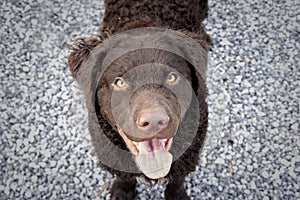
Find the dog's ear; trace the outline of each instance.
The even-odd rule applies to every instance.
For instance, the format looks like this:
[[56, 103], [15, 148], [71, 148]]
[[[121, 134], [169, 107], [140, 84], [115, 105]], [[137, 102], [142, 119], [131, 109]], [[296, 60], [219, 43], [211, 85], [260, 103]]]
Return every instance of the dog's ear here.
[[192, 32], [185, 30], [180, 30], [178, 31], [192, 38], [198, 43], [206, 50], [209, 51], [211, 47], [212, 43], [211, 39], [207, 33], [200, 27], [200, 29], [196, 32]]
[[185, 58], [188, 58], [187, 62], [188, 61], [192, 76], [192, 86], [195, 91], [196, 92], [199, 99], [206, 99], [207, 94], [207, 90], [205, 85], [206, 77], [206, 72], [208, 61], [208, 56], [207, 54], [211, 47], [211, 40], [208, 34], [201, 28], [200, 28], [198, 32], [192, 32], [185, 30], [180, 30], [179, 32], [183, 33], [191, 38], [203, 48], [203, 49], [197, 47], [197, 45], [193, 46], [193, 44], [186, 44], [182, 46], [184, 46], [183, 51], [185, 55]]
[[91, 51], [100, 43], [101, 43], [101, 39], [99, 38], [94, 37], [92, 38], [79, 38], [75, 40], [70, 44], [69, 43], [68, 47], [71, 51], [71, 53], [68, 58], [68, 64], [70, 68], [71, 73], [75, 80], [76, 80], [77, 76], [77, 73], [80, 68], [82, 64], [89, 56]]

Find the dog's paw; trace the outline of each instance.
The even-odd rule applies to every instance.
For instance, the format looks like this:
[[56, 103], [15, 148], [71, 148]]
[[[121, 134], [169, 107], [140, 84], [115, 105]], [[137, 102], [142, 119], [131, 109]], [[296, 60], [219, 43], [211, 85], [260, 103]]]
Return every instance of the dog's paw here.
[[125, 191], [121, 189], [115, 189], [115, 190], [111, 192], [111, 199], [114, 200], [132, 200], [134, 199], [136, 194], [135, 193], [134, 191]]
[[165, 192], [165, 199], [168, 200], [190, 200], [190, 197], [188, 196], [184, 187], [182, 183], [180, 186], [179, 186], [175, 184], [171, 184], [167, 186]]
[[135, 190], [136, 185], [136, 181], [135, 179], [129, 180], [118, 177], [117, 178], [116, 180], [115, 180], [111, 189], [111, 199], [114, 200], [132, 200], [135, 198], [136, 194], [136, 188]]
[[165, 193], [165, 199], [168, 200], [190, 200], [189, 196], [186, 194], [185, 190], [181, 191], [177, 191], [173, 193]]

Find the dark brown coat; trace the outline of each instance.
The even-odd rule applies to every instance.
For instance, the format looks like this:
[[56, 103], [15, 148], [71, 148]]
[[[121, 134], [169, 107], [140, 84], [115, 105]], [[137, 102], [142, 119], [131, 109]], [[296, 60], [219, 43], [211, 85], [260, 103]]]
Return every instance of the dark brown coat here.
[[[122, 149], [128, 151], [127, 146], [118, 132], [115, 125], [117, 125], [111, 119], [109, 108], [111, 110], [109, 101], [104, 101], [111, 98], [109, 86], [105, 86], [105, 82], [102, 77], [99, 82], [96, 70], [101, 68], [96, 67], [103, 65], [103, 58], [109, 54], [110, 49], [102, 46], [105, 42], [109, 42], [114, 35], [132, 29], [147, 27], [157, 27], [169, 29], [182, 33], [194, 39], [202, 47], [203, 51], [198, 54], [204, 59], [202, 68], [205, 72], [207, 61], [207, 53], [210, 43], [209, 37], [201, 27], [201, 23], [207, 15], [207, 0], [192, 0], [188, 1], [180, 0], [150, 0], [135, 1], [123, 0], [105, 0], [105, 15], [100, 28], [99, 37], [81, 38], [76, 40], [70, 45], [71, 53], [68, 60], [71, 72], [73, 76], [85, 92], [89, 114], [89, 125], [92, 138], [96, 153], [99, 157], [103, 156], [104, 148], [109, 148], [105, 138]], [[187, 69], [182, 71], [183, 75], [187, 77], [196, 96], [198, 103], [198, 127], [196, 136], [193, 140], [191, 145], [187, 149], [172, 165], [170, 171], [166, 177], [169, 181], [165, 193], [166, 199], [188, 199], [183, 184], [184, 179], [190, 172], [194, 171], [199, 159], [199, 154], [204, 141], [208, 124], [208, 112], [206, 100], [207, 92], [205, 82], [205, 75], [199, 73], [199, 68], [189, 61], [183, 61], [182, 67]], [[144, 175], [137, 173], [124, 172], [118, 169], [114, 169], [101, 162], [101, 157], [100, 162], [101, 166], [117, 176], [116, 180], [111, 191], [113, 199], [133, 199], [135, 192], [135, 188], [136, 182], [135, 177]], [[146, 55], [153, 56], [153, 62], [168, 64], [168, 60], [174, 56], [167, 52], [161, 52], [161, 50], [148, 51]], [[125, 69], [125, 65], [124, 68], [116, 71], [106, 71], [104, 79], [107, 76], [117, 77], [121, 71]], [[127, 54], [126, 63], [135, 63], [138, 54]], [[187, 121], [193, 121], [193, 108], [190, 108], [191, 115], [185, 117]], [[128, 64], [125, 70], [135, 67]], [[174, 62], [181, 60], [175, 56]], [[114, 152], [106, 152], [108, 156]], [[184, 135], [178, 135], [175, 137], [184, 137]], [[94, 102], [89, 101], [95, 97]], [[99, 135], [100, 131], [104, 135]], [[183, 50], [185, 47], [180, 46]], [[120, 57], [121, 60], [126, 58]], [[144, 58], [140, 60], [148, 60]]]

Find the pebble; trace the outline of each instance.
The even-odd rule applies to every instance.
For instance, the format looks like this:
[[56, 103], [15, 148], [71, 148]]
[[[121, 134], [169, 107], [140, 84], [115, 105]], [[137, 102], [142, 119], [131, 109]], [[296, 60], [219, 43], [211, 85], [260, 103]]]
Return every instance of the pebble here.
[[216, 177], [212, 177], [211, 180], [212, 184], [214, 185], [218, 185], [218, 179]]
[[221, 193], [223, 189], [223, 188], [220, 184], [218, 187], [218, 189]]
[[253, 147], [252, 151], [257, 152], [261, 151], [261, 144], [259, 143], [255, 143], [253, 146]]
[[253, 170], [253, 166], [251, 165], [247, 165], [247, 170], [250, 172], [254, 171]]
[[290, 164], [290, 162], [283, 158], [281, 158], [280, 157], [279, 162], [285, 166], [289, 166]]
[[291, 126], [292, 130], [297, 131], [298, 131], [299, 134], [299, 127], [298, 129], [299, 125], [298, 123], [295, 123]]
[[244, 87], [249, 88], [252, 86], [250, 82], [246, 79], [244, 79], [242, 83]]
[[10, 186], [10, 188], [14, 191], [17, 189], [18, 185], [18, 183], [16, 182], [12, 182]]
[[38, 179], [37, 176], [34, 175], [31, 177], [31, 181], [34, 183], [36, 183]]
[[255, 190], [257, 188], [254, 180], [253, 179], [250, 183], [250, 185], [251, 189]]
[[89, 187], [91, 184], [87, 179], [84, 183], [85, 188], [86, 187]]
[[32, 195], [31, 191], [27, 190], [25, 194], [26, 199], [27, 198], [30, 198]]
[[80, 181], [77, 177], [73, 177], [75, 178], [73, 179], [75, 184], [76, 184], [76, 185], [80, 183]]
[[289, 168], [289, 173], [292, 177], [297, 178], [299, 177], [300, 173], [300, 156], [297, 156], [293, 157], [293, 158], [291, 162], [291, 166]]
[[240, 84], [243, 77], [239, 75], [235, 77], [235, 83], [239, 84], [239, 82]]
[[258, 89], [260, 87], [265, 83], [264, 80], [260, 80], [258, 81], [253, 85], [256, 86]]
[[49, 149], [45, 149], [40, 152], [47, 158], [48, 158], [52, 155], [51, 154]]
[[224, 159], [219, 157], [219, 158], [216, 159], [215, 163], [218, 164], [225, 164], [225, 163]]
[[265, 178], [269, 178], [269, 173], [265, 171], [264, 171], [260, 174]]
[[296, 173], [300, 173], [300, 162], [298, 162], [294, 167], [294, 172]]

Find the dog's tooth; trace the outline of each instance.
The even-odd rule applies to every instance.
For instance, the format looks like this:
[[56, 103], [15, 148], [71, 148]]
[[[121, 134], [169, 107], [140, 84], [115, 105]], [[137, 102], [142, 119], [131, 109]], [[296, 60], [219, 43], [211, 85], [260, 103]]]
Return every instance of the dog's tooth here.
[[140, 147], [139, 142], [133, 142], [132, 140], [132, 142], [139, 151], [140, 151]]
[[138, 142], [136, 142], [132, 141], [132, 143], [136, 146], [138, 146]]

